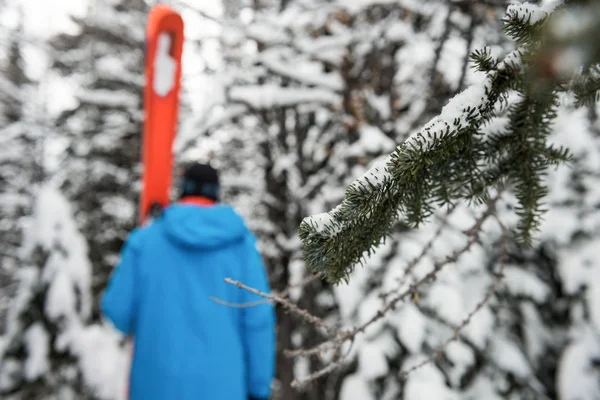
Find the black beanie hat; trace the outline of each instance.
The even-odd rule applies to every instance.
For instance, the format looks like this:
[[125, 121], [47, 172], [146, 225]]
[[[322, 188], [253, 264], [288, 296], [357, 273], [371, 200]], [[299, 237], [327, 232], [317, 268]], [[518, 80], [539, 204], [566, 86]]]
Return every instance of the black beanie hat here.
[[217, 201], [219, 200], [219, 192], [220, 188], [218, 172], [214, 168], [209, 165], [199, 163], [195, 163], [186, 168], [180, 180], [180, 198], [188, 196], [202, 196]]

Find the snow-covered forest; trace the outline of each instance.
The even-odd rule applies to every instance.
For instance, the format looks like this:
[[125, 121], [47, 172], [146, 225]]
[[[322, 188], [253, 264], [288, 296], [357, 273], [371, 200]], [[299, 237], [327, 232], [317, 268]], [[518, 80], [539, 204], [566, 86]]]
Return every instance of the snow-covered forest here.
[[[595, 37], [600, 7], [592, 1], [567, 1], [586, 10], [548, 23], [563, 1], [461, 0], [179, 0], [165, 2], [182, 14], [185, 25], [180, 121], [173, 149], [177, 166], [190, 161], [209, 162], [220, 170], [224, 202], [234, 205], [257, 237], [270, 280], [277, 312], [277, 362], [272, 398], [290, 400], [480, 400], [600, 400], [600, 96], [600, 55]], [[32, 1], [0, 0], [0, 398], [10, 400], [49, 399], [124, 400], [129, 364], [126, 340], [100, 313], [100, 300], [126, 238], [136, 225], [140, 190], [145, 32], [148, 13], [155, 0], [79, 0], [51, 11], [54, 23], [41, 30], [46, 11]], [[544, 47], [583, 31], [588, 37], [563, 51]], [[537, 40], [547, 27], [559, 39]]]

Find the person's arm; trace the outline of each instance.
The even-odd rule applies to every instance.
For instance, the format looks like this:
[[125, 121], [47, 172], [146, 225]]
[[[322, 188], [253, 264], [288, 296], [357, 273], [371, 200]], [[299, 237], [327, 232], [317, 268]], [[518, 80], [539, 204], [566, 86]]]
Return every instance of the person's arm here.
[[137, 311], [137, 286], [138, 282], [137, 271], [137, 250], [134, 245], [135, 239], [133, 233], [125, 243], [121, 253], [120, 261], [112, 274], [105, 292], [102, 299], [101, 306], [102, 312], [117, 329], [126, 335], [133, 336], [135, 332], [135, 326], [134, 322]]
[[[243, 330], [242, 332], [246, 358], [247, 382], [249, 399], [256, 400], [267, 400], [271, 394], [271, 383], [274, 377], [275, 369], [276, 346], [275, 327], [276, 318], [273, 304], [265, 302], [258, 305], [253, 305], [242, 309]], [[271, 292], [265, 268], [260, 254], [257, 249], [254, 236], [250, 235], [247, 242], [248, 261], [243, 283], [248, 286], [268, 294]], [[259, 296], [244, 290], [242, 302], [246, 303], [265, 300]]]

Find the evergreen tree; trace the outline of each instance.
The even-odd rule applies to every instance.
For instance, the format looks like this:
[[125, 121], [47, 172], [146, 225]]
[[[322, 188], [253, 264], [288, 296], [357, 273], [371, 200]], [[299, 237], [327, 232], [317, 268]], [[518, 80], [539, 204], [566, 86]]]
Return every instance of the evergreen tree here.
[[62, 113], [56, 120], [56, 129], [67, 137], [68, 143], [57, 177], [66, 196], [73, 203], [75, 218], [82, 232], [89, 242], [89, 256], [93, 266], [93, 316], [98, 319], [99, 298], [117, 261], [123, 242], [137, 221], [136, 203], [139, 190], [142, 120], [143, 116], [142, 101], [144, 44], [147, 7], [143, 0], [124, 0], [109, 3], [99, 1], [93, 2], [86, 18], [74, 19], [81, 29], [76, 35], [62, 34], [52, 39], [53, 55], [53, 68], [61, 73], [74, 90], [76, 105]]
[[20, 268], [18, 293], [10, 309], [1, 360], [2, 391], [16, 399], [42, 398], [115, 399], [122, 395], [127, 376], [127, 358], [122, 349], [122, 338], [99, 317], [99, 300], [118, 257], [123, 242], [135, 224], [139, 174], [142, 104], [144, 37], [147, 5], [142, 1], [93, 2], [87, 16], [73, 19], [80, 28], [76, 34], [62, 34], [50, 40], [52, 71], [62, 75], [63, 85], [74, 89], [75, 105], [58, 115], [53, 128], [58, 140], [66, 144], [59, 166], [38, 194], [36, 211], [28, 241], [28, 257]]
[[[20, 24], [3, 37], [0, 79], [0, 235], [2, 239], [0, 250], [0, 290], [7, 294], [11, 294], [12, 275], [23, 260], [20, 250], [23, 240], [23, 230], [31, 210], [32, 189], [35, 181], [39, 180], [41, 158], [40, 143], [41, 130], [38, 112], [39, 101], [30, 100], [37, 86], [26, 76], [21, 43], [19, 39], [22, 34], [22, 28]], [[3, 318], [9, 295], [0, 298], [0, 332], [2, 332]], [[6, 7], [3, 11], [19, 14], [15, 9]]]
[[53, 183], [45, 183], [37, 191], [32, 223], [27, 231], [24, 252], [28, 257], [15, 274], [19, 284], [9, 311], [7, 328], [0, 351], [0, 391], [2, 398], [18, 400], [43, 398], [54, 399], [114, 399], [121, 395], [124, 381], [124, 357], [119, 348], [119, 335], [106, 326], [89, 324], [93, 307], [91, 292], [92, 274], [92, 265], [88, 257], [87, 240], [78, 229], [70, 202], [58, 191]]

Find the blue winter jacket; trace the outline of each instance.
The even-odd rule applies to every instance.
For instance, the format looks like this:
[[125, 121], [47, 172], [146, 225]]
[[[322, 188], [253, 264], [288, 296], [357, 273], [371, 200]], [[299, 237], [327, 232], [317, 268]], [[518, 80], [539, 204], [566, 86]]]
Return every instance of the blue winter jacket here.
[[130, 380], [130, 400], [247, 400], [249, 396], [268, 399], [275, 366], [275, 318], [273, 305], [265, 302], [249, 307], [233, 307], [221, 303], [246, 303], [261, 300], [258, 296], [225, 282], [228, 277], [264, 292], [269, 292], [269, 285], [261, 257], [256, 248], [254, 236], [250, 233], [240, 216], [230, 206], [218, 205], [210, 207], [182, 204], [175, 204], [165, 209], [162, 216], [149, 225], [133, 231], [124, 246], [119, 264], [114, 271], [102, 300], [102, 311], [118, 330], [134, 337], [134, 351]]

